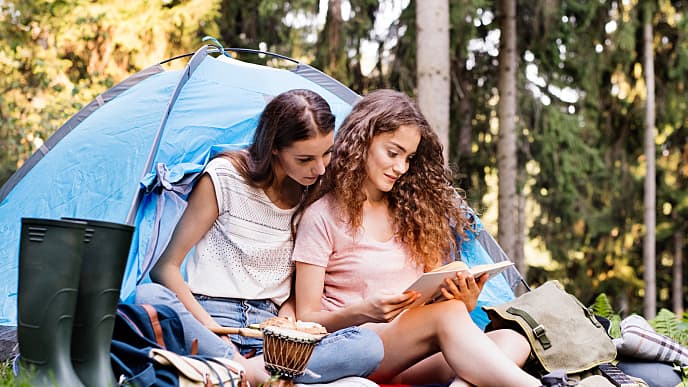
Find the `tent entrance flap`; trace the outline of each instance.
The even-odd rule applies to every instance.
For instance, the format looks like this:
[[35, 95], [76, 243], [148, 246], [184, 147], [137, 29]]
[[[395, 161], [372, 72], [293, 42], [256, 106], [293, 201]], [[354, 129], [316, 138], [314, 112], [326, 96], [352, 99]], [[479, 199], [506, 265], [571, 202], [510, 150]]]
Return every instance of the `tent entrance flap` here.
[[[182, 89], [187, 82], [193, 72], [204, 58], [208, 55], [208, 46], [203, 46], [195, 53], [182, 73], [179, 81], [171, 97], [156, 133], [148, 156], [145, 163], [141, 180], [149, 173], [158, 150], [160, 141], [171, 111]], [[134, 197], [124, 222], [129, 225], [134, 225], [137, 210], [141, 201], [143, 194], [143, 187], [139, 186]]]

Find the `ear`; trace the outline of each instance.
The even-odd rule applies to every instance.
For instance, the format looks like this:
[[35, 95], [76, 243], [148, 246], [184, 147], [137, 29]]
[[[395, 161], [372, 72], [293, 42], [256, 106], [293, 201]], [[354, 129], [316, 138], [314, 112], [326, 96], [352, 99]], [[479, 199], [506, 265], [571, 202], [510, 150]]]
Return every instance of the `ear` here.
[[279, 152], [277, 149], [272, 149], [271, 153], [272, 153], [273, 156], [277, 156]]

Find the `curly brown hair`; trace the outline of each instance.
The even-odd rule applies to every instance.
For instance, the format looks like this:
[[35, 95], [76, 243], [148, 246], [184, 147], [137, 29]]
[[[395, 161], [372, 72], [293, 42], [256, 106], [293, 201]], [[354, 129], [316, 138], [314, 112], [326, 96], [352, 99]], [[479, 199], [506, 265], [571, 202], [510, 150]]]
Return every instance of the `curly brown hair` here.
[[371, 140], [380, 133], [392, 132], [405, 125], [418, 127], [421, 137], [416, 153], [410, 162], [408, 171], [398, 179], [391, 191], [386, 194], [396, 233], [395, 237], [407, 246], [413, 260], [427, 270], [436, 267], [457, 251], [454, 230], [462, 236], [469, 223], [466, 217], [463, 198], [451, 183], [451, 171], [445, 167], [441, 144], [438, 138], [417, 106], [406, 94], [391, 90], [378, 90], [369, 94], [357, 103], [342, 124], [336, 135], [332, 159], [313, 198], [308, 201], [314, 201], [328, 193], [334, 195], [340, 214], [354, 232], [361, 226], [363, 202], [367, 199], [362, 187], [366, 178], [366, 161]]

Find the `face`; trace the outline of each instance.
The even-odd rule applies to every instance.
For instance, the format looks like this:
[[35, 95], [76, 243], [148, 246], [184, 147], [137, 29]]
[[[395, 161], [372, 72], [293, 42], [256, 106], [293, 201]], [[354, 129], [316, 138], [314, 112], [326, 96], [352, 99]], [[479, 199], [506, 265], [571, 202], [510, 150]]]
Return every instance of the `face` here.
[[366, 162], [366, 166], [367, 178], [364, 185], [369, 197], [377, 196], [392, 189], [396, 180], [404, 174], [408, 170], [410, 161], [415, 154], [421, 138], [420, 131], [416, 126], [402, 125], [395, 131], [382, 133], [375, 136], [372, 140], [368, 150], [368, 156]]
[[287, 176], [303, 186], [309, 186], [316, 182], [317, 178], [325, 172], [325, 169], [330, 162], [334, 137], [334, 130], [326, 135], [319, 134], [315, 137], [300, 141], [296, 141], [289, 146], [279, 150], [273, 150], [273, 154], [276, 158], [276, 162], [281, 166]]

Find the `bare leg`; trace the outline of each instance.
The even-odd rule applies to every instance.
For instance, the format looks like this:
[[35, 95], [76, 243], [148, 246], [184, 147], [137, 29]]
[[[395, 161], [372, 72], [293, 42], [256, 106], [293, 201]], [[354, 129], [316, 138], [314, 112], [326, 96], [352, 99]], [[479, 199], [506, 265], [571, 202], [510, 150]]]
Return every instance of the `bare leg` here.
[[243, 365], [246, 371], [246, 376], [251, 386], [256, 386], [265, 383], [270, 379], [270, 374], [266, 371], [263, 356], [257, 356], [247, 359], [242, 356], [236, 351], [232, 359], [233, 360]]
[[437, 353], [422, 360], [404, 371], [389, 381], [391, 383], [399, 384], [418, 385], [444, 382], [448, 382], [455, 378], [455, 373], [448, 364], [441, 353]]
[[[414, 385], [431, 383], [443, 380], [454, 380], [450, 387], [468, 386], [469, 384], [455, 376], [454, 372], [446, 361], [442, 353], [438, 353], [423, 360], [404, 371], [389, 382]], [[530, 352], [530, 346], [526, 338], [522, 335], [512, 330], [495, 330], [487, 333], [488, 337], [518, 366], [523, 366]]]
[[[374, 380], [385, 381], [393, 378], [404, 370], [432, 354], [442, 352], [446, 361], [457, 376], [469, 383], [482, 386], [540, 386], [539, 381], [519, 368], [492, 340], [473, 323], [464, 304], [459, 301], [451, 300], [417, 308], [410, 309], [401, 315], [380, 333], [385, 349], [385, 357], [380, 366], [371, 377]], [[446, 378], [436, 382], [447, 382]], [[410, 378], [411, 374], [405, 373]]]
[[508, 329], [502, 329], [493, 331], [487, 333], [487, 335], [505, 354], [508, 357], [521, 368], [527, 360], [531, 350], [530, 344], [526, 337], [516, 331]]

